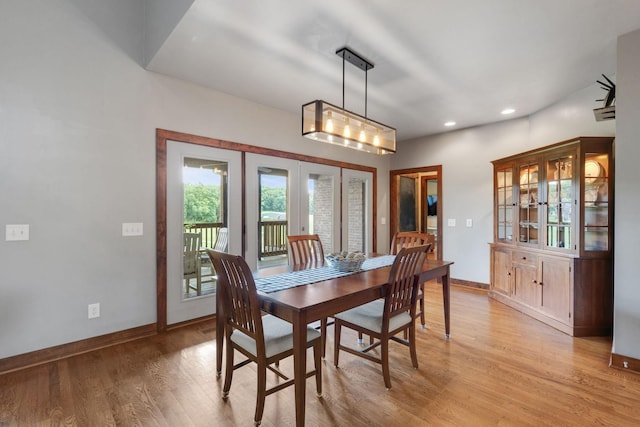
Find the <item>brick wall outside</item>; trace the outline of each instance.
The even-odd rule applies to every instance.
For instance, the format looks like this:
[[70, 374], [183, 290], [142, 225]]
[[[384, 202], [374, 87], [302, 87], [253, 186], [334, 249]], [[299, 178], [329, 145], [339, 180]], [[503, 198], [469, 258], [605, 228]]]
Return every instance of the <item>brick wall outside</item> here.
[[348, 239], [348, 251], [364, 251], [365, 246], [364, 237], [365, 236], [364, 223], [365, 207], [364, 209], [365, 195], [365, 180], [357, 178], [350, 178], [348, 184], [348, 228], [349, 232]]

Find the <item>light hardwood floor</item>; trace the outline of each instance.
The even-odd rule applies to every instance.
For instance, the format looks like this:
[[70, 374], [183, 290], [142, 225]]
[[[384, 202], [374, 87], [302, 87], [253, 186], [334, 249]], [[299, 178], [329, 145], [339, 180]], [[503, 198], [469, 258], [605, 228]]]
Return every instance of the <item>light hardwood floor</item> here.
[[[443, 340], [443, 319], [440, 287], [435, 282], [427, 284], [427, 330], [417, 330], [420, 369], [412, 370], [408, 349], [391, 343], [392, 390], [385, 391], [380, 366], [344, 353], [340, 357], [340, 369], [333, 367], [331, 334], [323, 369], [323, 399], [316, 398], [312, 379], [308, 380], [307, 411], [306, 420], [308, 426], [531, 426], [640, 425], [640, 375], [608, 368], [611, 338], [572, 338], [488, 298], [485, 291], [457, 286], [452, 287], [452, 337], [450, 341]], [[0, 426], [157, 426], [251, 426], [255, 407], [255, 370], [251, 365], [236, 371], [228, 403], [221, 399], [222, 379], [217, 379], [214, 372], [215, 330], [213, 322], [185, 327], [166, 334], [108, 348], [60, 361], [0, 376]], [[289, 388], [267, 397], [263, 426], [294, 426], [294, 389]], [[268, 376], [270, 383], [276, 382], [275, 376]]]

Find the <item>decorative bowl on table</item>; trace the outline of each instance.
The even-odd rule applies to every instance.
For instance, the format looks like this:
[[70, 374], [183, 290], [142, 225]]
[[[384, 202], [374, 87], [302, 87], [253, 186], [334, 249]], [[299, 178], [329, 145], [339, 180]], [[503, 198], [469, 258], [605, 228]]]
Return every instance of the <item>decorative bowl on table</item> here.
[[364, 261], [366, 260], [366, 256], [360, 252], [351, 252], [344, 251], [340, 252], [335, 252], [330, 254], [325, 257], [326, 262], [330, 267], [342, 272], [352, 272], [360, 270]]

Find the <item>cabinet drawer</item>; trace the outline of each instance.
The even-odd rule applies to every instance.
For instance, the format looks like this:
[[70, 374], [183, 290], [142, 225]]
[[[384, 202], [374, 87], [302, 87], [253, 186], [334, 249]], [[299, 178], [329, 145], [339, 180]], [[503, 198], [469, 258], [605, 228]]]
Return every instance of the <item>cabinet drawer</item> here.
[[512, 263], [517, 264], [521, 264], [535, 266], [537, 265], [537, 255], [528, 252], [514, 251], [512, 254]]

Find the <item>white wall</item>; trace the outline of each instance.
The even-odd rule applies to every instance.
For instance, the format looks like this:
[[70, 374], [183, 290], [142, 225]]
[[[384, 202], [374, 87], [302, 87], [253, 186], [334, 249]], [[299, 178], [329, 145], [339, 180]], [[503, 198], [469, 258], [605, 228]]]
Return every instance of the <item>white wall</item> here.
[[[493, 213], [492, 160], [579, 136], [609, 136], [614, 134], [615, 121], [595, 122], [592, 109], [601, 106], [593, 100], [603, 97], [604, 92], [596, 84], [569, 96], [558, 103], [527, 117], [518, 118], [484, 126], [475, 127], [417, 139], [401, 144], [399, 152], [392, 158], [391, 169], [399, 169], [442, 164], [443, 182], [443, 258], [456, 262], [452, 267], [452, 277], [486, 284], [490, 283], [489, 243], [493, 241]], [[473, 227], [468, 229], [465, 225], [465, 219], [473, 219]], [[456, 219], [456, 227], [448, 227], [448, 219]]]
[[[327, 158], [378, 167], [379, 214], [388, 217], [388, 159], [313, 142], [300, 136], [300, 117], [254, 103], [146, 71], [133, 59], [143, 56], [137, 31], [123, 31], [116, 44], [100, 27], [124, 25], [119, 17], [141, 13], [139, 1], [112, 2], [113, 13], [102, 17], [99, 27], [76, 4], [80, 0], [35, 0], [15, 2], [0, 0], [0, 191], [0, 228], [8, 224], [30, 224], [30, 241], [15, 242], [0, 241], [0, 358], [6, 357], [156, 322], [155, 201], [155, 129], [161, 128]], [[120, 231], [122, 222], [143, 222], [145, 236], [123, 238]], [[87, 304], [101, 302], [101, 318], [87, 320]], [[379, 247], [388, 247], [388, 230], [378, 229]]]
[[640, 263], [638, 257], [638, 246], [640, 242], [640, 229], [638, 225], [640, 206], [638, 185], [640, 184], [640, 168], [637, 163], [640, 158], [640, 53], [640, 30], [620, 37], [618, 45], [616, 118], [615, 179], [615, 256], [614, 272], [615, 282], [614, 341], [613, 352], [619, 355], [640, 359]]

